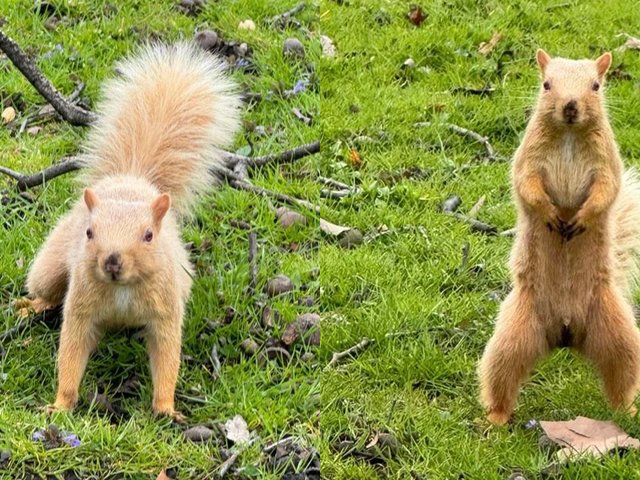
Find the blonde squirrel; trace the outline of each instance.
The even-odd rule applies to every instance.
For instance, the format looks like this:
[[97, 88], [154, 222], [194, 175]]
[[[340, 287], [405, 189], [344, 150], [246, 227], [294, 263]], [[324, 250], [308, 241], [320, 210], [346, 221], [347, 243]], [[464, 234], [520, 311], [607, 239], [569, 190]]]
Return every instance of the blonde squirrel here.
[[105, 83], [98, 109], [99, 119], [91, 128], [86, 147], [84, 183], [84, 195], [58, 223], [41, 248], [28, 273], [27, 287], [36, 310], [64, 303], [58, 360], [58, 386], [55, 404], [48, 406], [49, 411], [72, 409], [78, 400], [79, 386], [90, 355], [104, 330], [114, 326], [143, 326], [145, 330], [153, 383], [153, 412], [181, 418], [174, 408], [174, 394], [180, 363], [181, 331], [186, 302], [190, 294], [192, 271], [187, 253], [180, 239], [179, 220], [190, 213], [196, 194], [209, 184], [209, 168], [222, 161], [219, 149], [231, 143], [239, 125], [240, 98], [235, 84], [226, 74], [220, 60], [190, 44], [179, 43], [174, 45], [150, 45], [117, 66], [119, 76]]
[[593, 61], [552, 58], [542, 50], [537, 51], [537, 62], [543, 79], [535, 111], [527, 126], [523, 140], [515, 154], [512, 171], [513, 190], [517, 208], [517, 233], [510, 260], [514, 287], [500, 307], [493, 336], [488, 343], [479, 365], [482, 401], [487, 410], [489, 422], [500, 425], [509, 421], [515, 405], [520, 385], [538, 360], [556, 347], [571, 346], [591, 360], [602, 378], [605, 393], [612, 407], [635, 413], [633, 402], [638, 391], [640, 376], [640, 335], [629, 298], [638, 271], [636, 262], [640, 246], [640, 184], [633, 169], [625, 172], [607, 115], [603, 93], [605, 77], [613, 58], [608, 52]]

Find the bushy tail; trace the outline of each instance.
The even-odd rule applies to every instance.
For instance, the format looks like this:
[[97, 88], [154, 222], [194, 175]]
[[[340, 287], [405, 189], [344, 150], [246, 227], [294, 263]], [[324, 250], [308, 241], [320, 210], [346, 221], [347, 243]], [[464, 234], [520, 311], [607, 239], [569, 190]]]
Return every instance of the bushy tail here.
[[187, 212], [195, 194], [210, 182], [209, 168], [221, 161], [220, 148], [230, 144], [239, 126], [240, 98], [235, 84], [225, 73], [221, 62], [218, 58], [187, 43], [148, 45], [136, 55], [117, 64], [118, 77], [106, 82], [103, 89], [103, 99], [98, 108], [99, 118], [88, 137], [85, 183], [90, 184], [106, 176], [128, 174], [144, 177], [161, 191], [171, 194], [174, 207], [183, 213]]
[[614, 242], [613, 246], [616, 264], [615, 272], [617, 276], [616, 280], [626, 293], [631, 294], [633, 289], [637, 286], [640, 270], [640, 182], [637, 172], [633, 169], [629, 169], [624, 173], [622, 187], [614, 211]]

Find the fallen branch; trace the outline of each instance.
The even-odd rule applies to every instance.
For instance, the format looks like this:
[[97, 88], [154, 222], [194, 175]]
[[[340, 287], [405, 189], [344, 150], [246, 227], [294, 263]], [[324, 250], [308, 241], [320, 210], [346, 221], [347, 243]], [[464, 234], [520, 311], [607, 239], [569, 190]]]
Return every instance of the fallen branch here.
[[468, 217], [474, 219], [476, 218], [480, 210], [484, 204], [486, 200], [486, 196], [482, 195], [469, 211], [467, 214]]
[[0, 31], [0, 48], [27, 79], [31, 84], [52, 106], [64, 119], [73, 125], [88, 125], [97, 119], [97, 114], [83, 109], [69, 100], [64, 98], [60, 93], [40, 71], [36, 66], [33, 60], [28, 57], [12, 39]]
[[340, 352], [334, 352], [330, 361], [326, 366], [325, 370], [329, 369], [334, 366], [338, 364], [341, 360], [354, 354], [359, 352], [364, 349], [369, 345], [370, 341], [366, 336], [357, 344], [344, 351]]
[[500, 233], [500, 236], [509, 237], [515, 237], [516, 233], [516, 228], [511, 228]]
[[349, 196], [357, 192], [351, 190], [331, 190], [323, 189], [319, 191], [322, 198], [341, 199]]
[[11, 177], [17, 181], [18, 190], [23, 191], [43, 184], [61, 175], [80, 169], [82, 166], [82, 156], [72, 156], [70, 157], [65, 157], [62, 161], [51, 166], [39, 172], [33, 174], [27, 175], [17, 172], [5, 167], [0, 166], [0, 172]]
[[[487, 137], [485, 137], [474, 131], [451, 123], [444, 123], [446, 127], [454, 132], [472, 139], [484, 146], [487, 158], [491, 161], [496, 161], [500, 160], [493, 147]], [[432, 122], [418, 122], [413, 125], [418, 128], [432, 126]]]
[[320, 214], [320, 207], [305, 200], [295, 198], [287, 195], [262, 188], [246, 182], [234, 176], [229, 176], [229, 185], [236, 189], [241, 190], [248, 191], [261, 196], [273, 198], [283, 203], [295, 206], [299, 206], [310, 210], [316, 213]]

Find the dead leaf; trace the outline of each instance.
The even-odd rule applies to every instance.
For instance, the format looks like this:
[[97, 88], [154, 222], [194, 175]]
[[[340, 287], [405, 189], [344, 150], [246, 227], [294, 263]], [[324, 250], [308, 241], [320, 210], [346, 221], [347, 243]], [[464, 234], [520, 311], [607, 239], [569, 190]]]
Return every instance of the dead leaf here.
[[249, 432], [247, 423], [241, 415], [236, 415], [231, 419], [227, 421], [224, 425], [227, 438], [236, 444], [239, 443], [247, 443], [251, 441], [253, 434]]
[[478, 51], [481, 55], [485, 56], [489, 54], [495, 48], [498, 43], [503, 37], [502, 33], [498, 32], [494, 32], [491, 38], [488, 42], [482, 42], [479, 46]]
[[426, 15], [423, 10], [419, 5], [412, 5], [408, 14], [408, 18], [410, 22], [417, 26], [419, 26], [423, 23], [426, 18]]
[[256, 29], [256, 26], [254, 21], [250, 19], [246, 19], [246, 20], [240, 22], [238, 26], [239, 29], [244, 30], [248, 30], [252, 31]]
[[354, 148], [352, 148], [349, 153], [349, 160], [352, 166], [358, 168], [362, 167], [363, 163], [362, 157], [361, 156], [358, 151]]
[[325, 220], [321, 218], [320, 221], [320, 229], [325, 233], [331, 235], [338, 236], [351, 229], [350, 227], [334, 224]]
[[336, 55], [336, 50], [335, 46], [333, 42], [329, 37], [325, 35], [320, 35], [320, 41], [322, 49], [322, 56], [328, 58], [334, 58]]
[[298, 224], [307, 225], [307, 220], [305, 216], [299, 213], [289, 209], [285, 207], [279, 207], [276, 211], [276, 216], [279, 222], [280, 226], [286, 229], [294, 225]]
[[620, 50], [629, 49], [640, 50], [640, 39], [639, 39], [635, 37], [629, 36], [627, 40], [619, 49]]
[[617, 448], [640, 448], [640, 441], [630, 436], [613, 422], [596, 420], [580, 416], [570, 421], [541, 421], [540, 425], [548, 437], [563, 448], [556, 453], [559, 460], [564, 461], [583, 455], [601, 456], [611, 450]]
[[5, 124], [9, 123], [14, 120], [16, 116], [16, 112], [14, 108], [10, 106], [3, 110], [1, 115], [2, 119]]
[[286, 345], [289, 346], [293, 344], [301, 338], [305, 340], [305, 343], [312, 345], [320, 345], [320, 332], [319, 328], [320, 322], [320, 315], [316, 313], [306, 313], [298, 316], [296, 320], [287, 326], [281, 337], [281, 341]]

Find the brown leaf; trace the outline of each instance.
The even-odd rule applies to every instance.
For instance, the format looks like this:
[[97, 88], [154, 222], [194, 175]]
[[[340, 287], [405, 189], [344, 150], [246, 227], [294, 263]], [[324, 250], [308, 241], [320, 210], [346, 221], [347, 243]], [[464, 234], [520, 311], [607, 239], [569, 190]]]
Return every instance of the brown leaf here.
[[498, 43], [503, 37], [502, 33], [498, 32], [494, 32], [491, 38], [488, 42], [482, 42], [479, 46], [478, 51], [481, 55], [485, 56], [489, 54], [495, 48]]
[[585, 417], [579, 417], [570, 421], [541, 421], [540, 425], [548, 437], [563, 448], [555, 454], [561, 460], [569, 460], [585, 454], [597, 457], [602, 455], [615, 448], [640, 448], [640, 441], [630, 436], [613, 422], [596, 420]]
[[289, 209], [285, 207], [279, 207], [276, 211], [276, 216], [281, 227], [285, 228], [285, 229], [297, 224], [305, 225], [307, 224], [307, 220], [305, 216], [299, 213]]
[[363, 164], [363, 161], [361, 156], [358, 151], [354, 148], [352, 148], [349, 153], [349, 161], [353, 167], [357, 168], [361, 168]]
[[306, 313], [298, 316], [296, 320], [287, 326], [281, 337], [282, 342], [286, 345], [289, 346], [296, 342], [298, 339], [307, 337], [305, 342], [314, 345], [320, 345], [320, 332], [319, 328], [320, 320], [320, 316], [316, 313]]
[[408, 14], [408, 18], [410, 22], [417, 26], [419, 26], [423, 23], [426, 18], [426, 15], [423, 10], [419, 5], [412, 5]]

